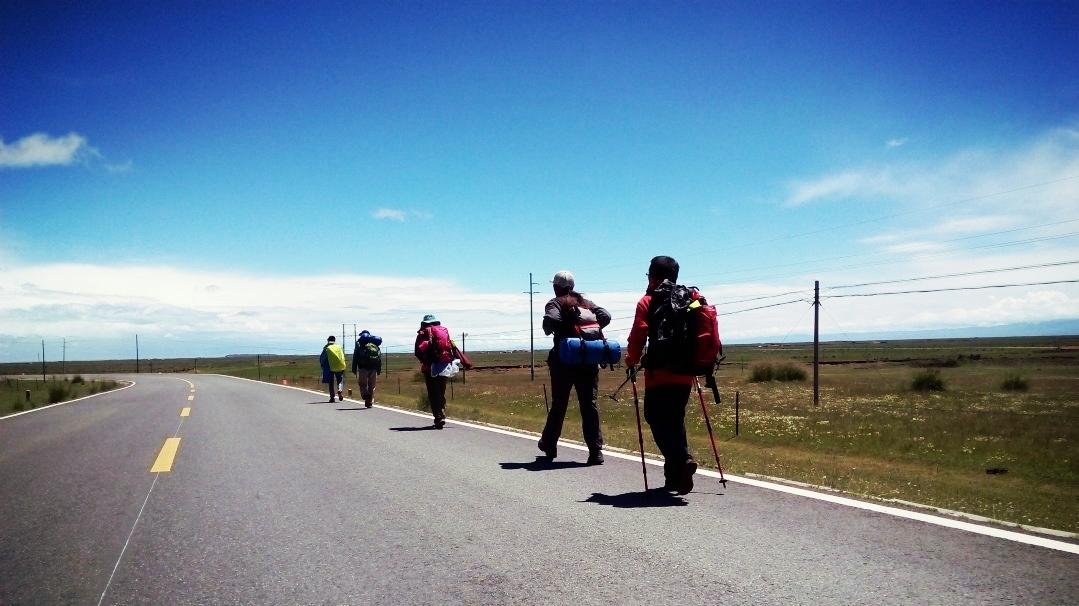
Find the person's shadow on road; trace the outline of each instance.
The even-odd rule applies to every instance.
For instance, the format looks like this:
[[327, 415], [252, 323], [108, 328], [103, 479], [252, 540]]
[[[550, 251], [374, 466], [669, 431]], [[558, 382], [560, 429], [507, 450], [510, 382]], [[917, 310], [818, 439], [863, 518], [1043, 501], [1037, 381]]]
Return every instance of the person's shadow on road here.
[[412, 427], [390, 427], [389, 430], [392, 431], [401, 432], [424, 431], [434, 430], [438, 429], [433, 425], [428, 426]]
[[588, 464], [577, 461], [553, 461], [544, 456], [537, 456], [534, 461], [522, 463], [520, 462], [506, 462], [500, 463], [501, 469], [506, 470], [548, 471], [551, 470], [584, 467]]
[[619, 508], [636, 508], [685, 506], [689, 503], [683, 498], [661, 489], [653, 489], [646, 492], [631, 492], [618, 495], [607, 495], [600, 493], [594, 493], [582, 502], [594, 503]]
[[355, 407], [351, 408], [338, 408], [335, 410], [340, 411], [358, 411], [367, 410], [367, 408], [365, 407]]

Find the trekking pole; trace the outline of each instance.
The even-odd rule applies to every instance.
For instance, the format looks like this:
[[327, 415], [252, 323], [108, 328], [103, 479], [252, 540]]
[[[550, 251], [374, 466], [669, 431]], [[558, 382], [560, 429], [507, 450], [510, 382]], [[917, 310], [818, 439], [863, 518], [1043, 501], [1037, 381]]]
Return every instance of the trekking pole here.
[[545, 409], [548, 415], [550, 413], [548, 401], [547, 385], [543, 383], [543, 391], [544, 397]]
[[647, 493], [649, 489], [648, 484], [644, 450], [643, 443], [643, 434], [641, 422], [637, 385], [636, 384], [636, 370], [630, 367], [629, 372], [629, 378], [631, 382], [634, 400], [640, 451], [641, 455], [642, 471], [644, 482], [645, 492]]
[[706, 407], [704, 400], [703, 393], [698, 377], [694, 377], [694, 382], [698, 393], [703, 415], [705, 420], [714, 456], [720, 476], [720, 481], [724, 488], [726, 488], [726, 482], [720, 461], [709, 416]]
[[609, 398], [616, 402], [618, 402], [617, 394], [621, 391], [630, 379], [628, 375], [626, 379], [616, 388], [616, 389], [613, 393], [608, 395]]

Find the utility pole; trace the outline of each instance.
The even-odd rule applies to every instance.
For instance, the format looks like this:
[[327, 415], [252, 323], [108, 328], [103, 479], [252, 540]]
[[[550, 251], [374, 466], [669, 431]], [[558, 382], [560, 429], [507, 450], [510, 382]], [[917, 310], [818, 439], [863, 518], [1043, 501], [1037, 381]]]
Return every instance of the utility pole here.
[[258, 371], [257, 372], [258, 380], [261, 381], [261, 356], [262, 355], [258, 354], [256, 355], [257, 367]]
[[[465, 342], [466, 337], [468, 336], [468, 332], [462, 332], [461, 337], [461, 353], [467, 353]], [[467, 383], [467, 371], [462, 368], [462, 383], [465, 384]]]
[[357, 328], [357, 324], [353, 322], [353, 344], [358, 339]]
[[136, 333], [135, 337], [136, 351], [136, 372], [138, 375], [139, 371], [139, 343], [138, 336]]
[[45, 346], [43, 338], [41, 344], [42, 349], [41, 358], [42, 377], [43, 383], [46, 381], [46, 373], [45, 350]]
[[62, 374], [66, 375], [66, 338], [63, 339], [62, 360]]
[[523, 293], [529, 295], [530, 342], [530, 371], [531, 379], [533, 382], [535, 378], [534, 347], [534, 324], [533, 295], [538, 293], [534, 290], [534, 286], [539, 285], [533, 279], [533, 275], [530, 271], [529, 276], [529, 290]]
[[814, 305], [814, 345], [813, 378], [813, 405], [818, 407], [819, 401], [819, 311], [820, 307], [819, 286], [819, 281], [815, 281], [813, 307]]

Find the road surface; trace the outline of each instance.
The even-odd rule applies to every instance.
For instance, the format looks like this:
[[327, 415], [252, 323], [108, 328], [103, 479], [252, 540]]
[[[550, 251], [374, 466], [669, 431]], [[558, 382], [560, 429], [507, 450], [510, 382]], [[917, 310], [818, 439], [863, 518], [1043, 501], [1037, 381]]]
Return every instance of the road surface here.
[[[582, 466], [586, 453], [562, 447], [556, 465], [536, 465], [534, 440], [453, 424], [435, 432], [427, 419], [387, 409], [361, 409], [353, 402], [330, 404], [314, 393], [225, 377], [200, 375], [138, 375], [132, 388], [0, 421], [0, 604], [872, 604], [1079, 604], [1079, 555], [755, 487], [700, 478], [688, 497], [643, 498], [639, 463], [612, 457], [601, 467]], [[172, 460], [160, 455], [167, 444], [179, 445]], [[650, 478], [660, 483], [661, 470], [650, 468]]]

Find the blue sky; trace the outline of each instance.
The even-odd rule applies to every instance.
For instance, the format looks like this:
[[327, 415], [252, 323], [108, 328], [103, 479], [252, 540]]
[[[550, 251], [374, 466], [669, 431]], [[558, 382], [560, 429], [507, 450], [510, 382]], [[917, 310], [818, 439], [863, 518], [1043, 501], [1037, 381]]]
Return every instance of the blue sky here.
[[[528, 315], [488, 306], [514, 307], [531, 270], [545, 292], [551, 272], [574, 269], [581, 289], [630, 308], [650, 256], [669, 253], [682, 261], [684, 281], [706, 284], [728, 298], [876, 277], [905, 277], [1079, 258], [1074, 237], [985, 250], [976, 246], [1070, 233], [1076, 224], [1031, 227], [1079, 217], [1079, 47], [1079, 10], [1074, 3], [648, 3], [187, 4], [25, 2], [0, 6], [0, 262], [11, 286], [0, 312], [0, 335], [27, 340], [87, 331], [103, 343], [141, 325], [175, 354], [209, 352], [208, 341], [254, 347], [251, 332], [280, 334], [273, 346], [286, 348], [345, 321], [381, 321], [402, 340], [415, 321], [408, 301], [384, 310], [404, 284], [427, 289], [412, 298], [444, 310], [462, 328], [481, 334], [515, 330]], [[1079, 316], [1075, 289], [1065, 285], [1021, 291], [982, 314], [911, 315], [906, 302], [882, 325], [877, 312], [851, 320], [844, 333], [907, 326], [934, 327]], [[778, 338], [800, 321], [782, 308], [732, 326], [732, 336]], [[263, 280], [258, 292], [308, 288], [273, 300], [211, 299], [182, 293], [201, 287], [216, 294], [246, 280]], [[77, 291], [63, 267], [84, 277], [140, 275], [142, 295], [98, 280]], [[972, 303], [952, 296], [921, 305], [970, 310]], [[0, 347], [0, 356], [26, 358], [17, 344]], [[173, 271], [181, 293], [155, 281]], [[1049, 275], [1037, 272], [1003, 276], [1031, 282]], [[291, 313], [311, 323], [284, 330]], [[492, 335], [491, 347], [522, 335]], [[1048, 277], [1076, 277], [1073, 265]], [[295, 280], [321, 277], [322, 283], [300, 287]]]

